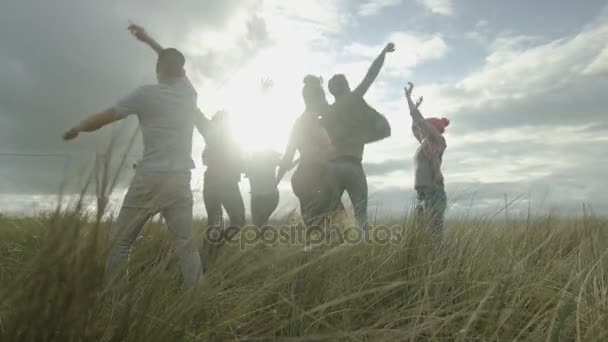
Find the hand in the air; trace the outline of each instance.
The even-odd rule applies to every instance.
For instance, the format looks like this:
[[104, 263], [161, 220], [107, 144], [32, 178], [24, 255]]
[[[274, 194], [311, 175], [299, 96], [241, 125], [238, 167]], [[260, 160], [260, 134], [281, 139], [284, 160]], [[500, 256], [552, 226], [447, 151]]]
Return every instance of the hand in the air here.
[[261, 89], [262, 92], [265, 93], [269, 91], [273, 88], [274, 84], [274, 82], [269, 78], [263, 78], [261, 81], [260, 85]]
[[408, 87], [407, 85], [404, 89], [406, 98], [411, 98], [411, 97], [413, 90], [414, 86], [413, 83], [409, 82], [408, 83]]
[[395, 44], [393, 43], [388, 43], [385, 47], [383, 51], [383, 53], [391, 53], [395, 51]]
[[128, 29], [132, 35], [136, 37], [139, 41], [146, 42], [150, 39], [147, 33], [144, 28], [140, 26], [135, 24], [131, 24], [128, 28]]

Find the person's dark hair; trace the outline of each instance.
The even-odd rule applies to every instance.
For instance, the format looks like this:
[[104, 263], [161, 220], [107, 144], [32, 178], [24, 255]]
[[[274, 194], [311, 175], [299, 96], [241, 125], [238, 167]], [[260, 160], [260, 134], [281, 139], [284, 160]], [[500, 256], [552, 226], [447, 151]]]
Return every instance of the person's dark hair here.
[[167, 77], [174, 78], [183, 76], [185, 73], [184, 68], [185, 62], [185, 58], [183, 54], [178, 50], [174, 48], [167, 48], [159, 53], [156, 69], [157, 73], [161, 74]]
[[310, 107], [319, 96], [324, 96], [324, 93], [322, 83], [322, 78], [312, 75], [306, 75], [303, 80], [304, 84], [302, 91], [303, 98], [307, 107]]
[[337, 95], [341, 95], [348, 87], [348, 82], [344, 74], [337, 74], [333, 76], [332, 76], [330, 80], [328, 82], [328, 87], [329, 91], [334, 97]]
[[322, 87], [322, 78], [318, 76], [310, 75], [306, 75], [304, 78], [303, 82], [305, 86], [315, 86]]

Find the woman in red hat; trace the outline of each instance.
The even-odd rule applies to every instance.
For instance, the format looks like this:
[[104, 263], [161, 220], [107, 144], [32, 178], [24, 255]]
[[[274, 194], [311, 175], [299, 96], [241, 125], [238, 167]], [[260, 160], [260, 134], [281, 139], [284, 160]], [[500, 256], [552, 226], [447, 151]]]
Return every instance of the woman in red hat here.
[[412, 98], [413, 83], [409, 83], [405, 90], [405, 94], [413, 121], [412, 132], [420, 144], [415, 155], [415, 186], [418, 202], [416, 209], [418, 221], [429, 229], [433, 241], [437, 244], [441, 242], [443, 234], [444, 214], [447, 207], [447, 198], [444, 187], [444, 179], [441, 169], [443, 155], [447, 145], [443, 134], [450, 121], [445, 118], [424, 118], [418, 109], [423, 100], [422, 96], [415, 104]]

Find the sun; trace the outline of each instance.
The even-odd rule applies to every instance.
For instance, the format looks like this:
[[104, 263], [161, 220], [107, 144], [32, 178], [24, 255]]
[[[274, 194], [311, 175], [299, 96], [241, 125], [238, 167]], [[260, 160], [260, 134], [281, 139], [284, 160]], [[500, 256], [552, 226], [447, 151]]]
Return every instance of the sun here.
[[[245, 153], [251, 153], [262, 150], [270, 149], [282, 153], [287, 144], [292, 127], [296, 119], [303, 110], [302, 100], [298, 97], [300, 93], [297, 89], [292, 89], [291, 82], [275, 81], [271, 78], [263, 77], [255, 72], [251, 72], [236, 77], [224, 87], [219, 95], [222, 99], [222, 108], [230, 114], [230, 124], [235, 138]], [[263, 90], [266, 79], [273, 81], [273, 86]]]
[[302, 80], [305, 75], [311, 73], [316, 74], [321, 71], [316, 64], [321, 64], [318, 55], [297, 44], [290, 39], [287, 44], [279, 43], [258, 53], [245, 63], [228, 75], [228, 79], [222, 82], [219, 89], [208, 89], [201, 101], [205, 108], [209, 108], [209, 117], [217, 110], [226, 110], [229, 114], [231, 126], [235, 138], [245, 153], [250, 153], [266, 149], [271, 149], [277, 152], [281, 153], [285, 150], [293, 124], [297, 118], [304, 110], [304, 103], [302, 97]]
[[229, 113], [230, 119], [230, 126], [234, 137], [244, 152], [249, 153], [266, 149], [272, 149], [278, 152], [282, 151], [286, 142], [286, 133], [290, 128], [289, 123], [281, 117], [281, 113], [277, 110], [272, 98], [266, 94], [263, 96], [256, 92], [247, 93], [242, 89], [236, 92], [242, 95], [225, 104], [223, 108]]

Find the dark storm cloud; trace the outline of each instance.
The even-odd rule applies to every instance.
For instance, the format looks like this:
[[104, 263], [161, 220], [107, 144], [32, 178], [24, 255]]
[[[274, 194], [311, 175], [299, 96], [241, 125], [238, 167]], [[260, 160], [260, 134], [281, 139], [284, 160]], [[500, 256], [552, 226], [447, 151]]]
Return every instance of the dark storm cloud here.
[[[64, 176], [65, 164], [52, 158], [31, 156], [11, 157], [1, 153], [33, 153], [68, 154], [74, 166], [93, 159], [100, 140], [107, 143], [110, 129], [101, 134], [87, 135], [72, 144], [61, 143], [60, 136], [62, 131], [85, 116], [105, 109], [140, 84], [155, 82], [154, 67], [155, 57], [152, 51], [132, 38], [126, 30], [129, 18], [142, 25], [163, 45], [183, 48], [188, 34], [194, 30], [223, 30], [236, 11], [248, 12], [247, 32], [238, 46], [240, 50], [221, 53], [209, 53], [189, 59], [187, 67], [196, 79], [220, 79], [222, 70], [254, 54], [257, 48], [268, 40], [264, 21], [253, 13], [258, 1], [222, 0], [203, 1], [183, 0], [170, 2], [162, 1], [81, 1], [73, 0], [43, 1], [21, 0], [3, 3], [0, 13], [0, 110], [0, 171], [3, 176], [0, 182], [0, 191], [6, 193], [55, 192], [57, 187], [56, 180]], [[124, 131], [130, 132], [136, 121], [130, 119]], [[124, 137], [119, 143], [124, 149]]]

